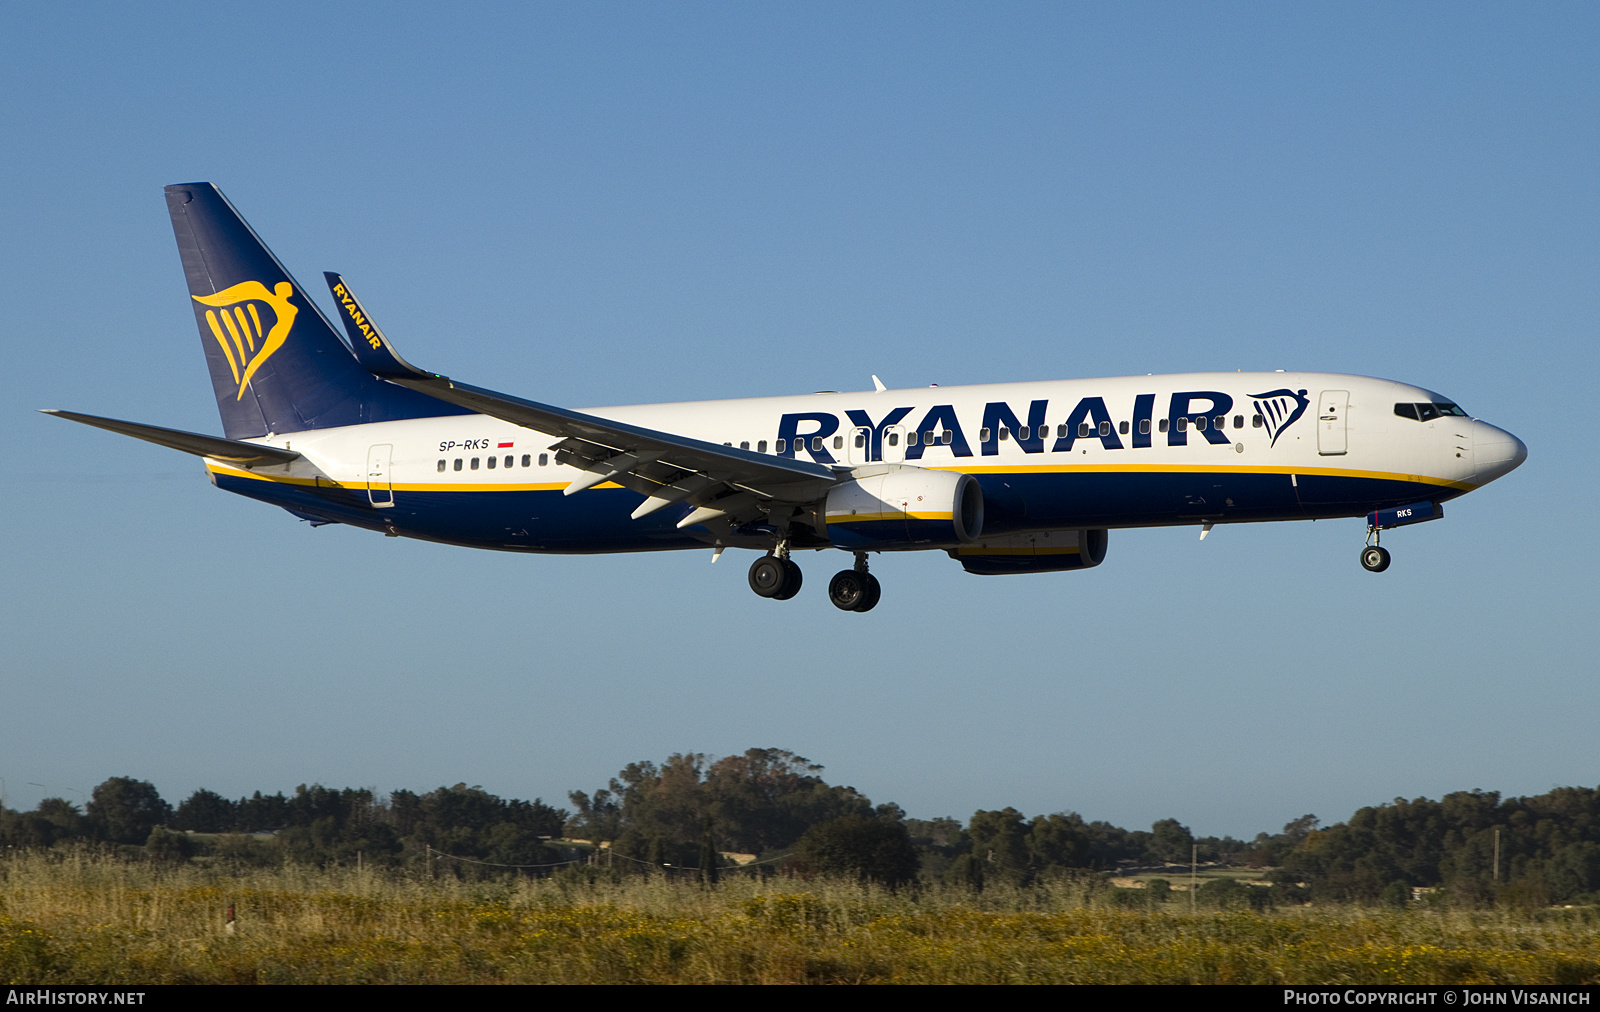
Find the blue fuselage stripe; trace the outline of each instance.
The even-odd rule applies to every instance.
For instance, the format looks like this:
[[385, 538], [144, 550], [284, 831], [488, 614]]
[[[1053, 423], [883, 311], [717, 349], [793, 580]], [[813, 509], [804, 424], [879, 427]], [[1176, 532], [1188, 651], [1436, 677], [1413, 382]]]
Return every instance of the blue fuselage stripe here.
[[[1422, 482], [1358, 475], [1218, 472], [1053, 472], [976, 474], [985, 497], [984, 535], [998, 535], [1030, 530], [1129, 527], [1361, 517], [1375, 509], [1424, 501], [1444, 501], [1464, 493], [1461, 489]], [[556, 490], [470, 491], [395, 491], [393, 507], [373, 507], [364, 490], [307, 486], [213, 473], [218, 488], [304, 513], [359, 527], [466, 546], [515, 551], [597, 553], [698, 548], [708, 543], [704, 529], [675, 527], [691, 507], [679, 505], [634, 520], [629, 517], [641, 496], [622, 488], [591, 489], [569, 497]]]

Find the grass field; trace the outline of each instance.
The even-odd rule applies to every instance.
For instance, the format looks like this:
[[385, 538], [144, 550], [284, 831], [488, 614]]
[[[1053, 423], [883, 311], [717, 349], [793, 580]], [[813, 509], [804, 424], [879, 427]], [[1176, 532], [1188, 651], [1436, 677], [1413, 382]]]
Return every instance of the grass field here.
[[[26, 984], [279, 983], [1583, 983], [1600, 982], [1600, 914], [1592, 908], [1525, 913], [1317, 908], [1192, 913], [1183, 902], [1148, 911], [1114, 908], [1103, 883], [1085, 879], [1024, 889], [886, 891], [845, 882], [733, 879], [711, 889], [658, 879], [590, 883], [579, 878], [477, 883], [407, 879], [368, 871], [291, 867], [234, 874], [192, 865], [166, 867], [81, 853], [0, 858], [0, 980]], [[230, 903], [238, 914], [231, 931], [225, 919]]]

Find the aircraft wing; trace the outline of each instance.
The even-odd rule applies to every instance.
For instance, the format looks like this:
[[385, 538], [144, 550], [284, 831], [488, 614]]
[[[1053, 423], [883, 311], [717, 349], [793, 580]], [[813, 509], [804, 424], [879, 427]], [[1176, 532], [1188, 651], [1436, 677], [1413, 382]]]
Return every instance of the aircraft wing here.
[[562, 439], [552, 446], [557, 462], [589, 472], [566, 489], [568, 495], [605, 482], [613, 482], [647, 496], [633, 515], [635, 519], [681, 501], [695, 508], [676, 525], [683, 528], [723, 516], [736, 523], [757, 517], [762, 502], [805, 503], [821, 497], [839, 478], [831, 468], [818, 464], [753, 452], [642, 427], [524, 399], [465, 384], [416, 368], [403, 359], [372, 321], [338, 274], [326, 273], [326, 277], [361, 365], [378, 377], [480, 413]]
[[54, 409], [40, 409], [45, 413], [126, 435], [199, 456], [223, 460], [248, 467], [282, 465], [299, 458], [299, 452], [280, 448], [143, 424]]

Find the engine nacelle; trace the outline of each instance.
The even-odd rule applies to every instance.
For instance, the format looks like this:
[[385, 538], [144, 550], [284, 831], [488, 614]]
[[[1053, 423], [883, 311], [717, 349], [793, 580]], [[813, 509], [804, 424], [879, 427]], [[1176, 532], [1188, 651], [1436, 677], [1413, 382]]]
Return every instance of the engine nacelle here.
[[858, 468], [854, 477], [829, 491], [824, 508], [828, 539], [838, 548], [864, 550], [960, 546], [982, 535], [984, 509], [983, 494], [978, 482], [969, 474], [903, 465], [884, 465]]
[[1063, 571], [1095, 567], [1105, 559], [1109, 532], [1104, 529], [1081, 529], [1032, 533], [979, 539], [950, 551], [951, 557], [959, 560], [967, 572], [979, 575], [1005, 575], [1023, 573]]

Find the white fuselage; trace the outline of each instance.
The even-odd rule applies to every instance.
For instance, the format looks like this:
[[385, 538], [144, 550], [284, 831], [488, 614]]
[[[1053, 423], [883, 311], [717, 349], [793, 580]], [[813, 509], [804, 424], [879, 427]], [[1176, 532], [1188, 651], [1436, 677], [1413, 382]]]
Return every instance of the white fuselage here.
[[[1447, 410], [1455, 406], [1424, 388], [1364, 376], [1277, 373], [1213, 373], [926, 388], [595, 408], [589, 414], [687, 437], [831, 466], [841, 473], [886, 464], [964, 472], [981, 481], [987, 505], [986, 533], [1355, 516], [1408, 502], [1454, 498], [1513, 469], [1527, 451], [1510, 433]], [[558, 439], [484, 415], [453, 415], [305, 431], [257, 440], [303, 454], [290, 465], [246, 469], [208, 461], [217, 485], [307, 514], [409, 536], [509, 550], [581, 552], [694, 547], [712, 540], [704, 529], [676, 530], [667, 518], [629, 519], [642, 496], [607, 483], [570, 497], [560, 493], [585, 472], [557, 464], [549, 447]], [[1397, 405], [1445, 405], [1427, 419], [1397, 414]]]

